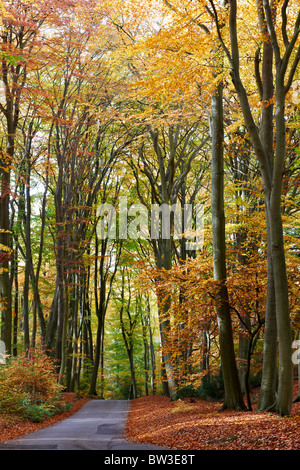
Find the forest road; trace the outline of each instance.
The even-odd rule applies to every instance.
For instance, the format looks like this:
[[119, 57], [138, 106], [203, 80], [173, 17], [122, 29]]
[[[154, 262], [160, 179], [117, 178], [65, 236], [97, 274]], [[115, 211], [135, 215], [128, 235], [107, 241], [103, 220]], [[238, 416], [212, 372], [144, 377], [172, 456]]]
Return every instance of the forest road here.
[[124, 436], [124, 429], [129, 410], [130, 402], [121, 400], [91, 400], [83, 405], [81, 409], [73, 415], [66, 419], [50, 427], [44, 428], [19, 438], [5, 442], [0, 444], [0, 450], [110, 450], [145, 450], [164, 449], [161, 447], [138, 444], [126, 440]]

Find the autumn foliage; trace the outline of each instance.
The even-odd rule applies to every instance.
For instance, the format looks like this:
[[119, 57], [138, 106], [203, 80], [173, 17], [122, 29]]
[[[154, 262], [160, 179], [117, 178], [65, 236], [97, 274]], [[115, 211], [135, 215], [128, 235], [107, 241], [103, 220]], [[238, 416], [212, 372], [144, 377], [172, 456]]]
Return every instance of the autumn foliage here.
[[[133, 401], [126, 429], [126, 437], [135, 442], [157, 445], [170, 449], [191, 450], [300, 450], [299, 421], [300, 404], [294, 404], [290, 419], [281, 420], [276, 414], [256, 411], [249, 413], [230, 411], [219, 412], [221, 403], [197, 399], [192, 402], [188, 399], [183, 399], [174, 403], [170, 402], [167, 397], [142, 397]], [[254, 389], [252, 397], [257, 400], [258, 389]]]
[[53, 363], [46, 354], [38, 351], [31, 351], [29, 355], [27, 354], [11, 361], [6, 365], [1, 365], [0, 372], [0, 387], [1, 392], [0, 407], [1, 412], [5, 414], [14, 414], [37, 422], [42, 421], [48, 416], [50, 416], [63, 410], [65, 405], [61, 397], [62, 387], [58, 384]]
[[[9, 362], [0, 367], [0, 411], [39, 421], [61, 409], [61, 390], [95, 397], [131, 399], [150, 394], [187, 401], [171, 403], [160, 396], [134, 402], [128, 433], [142, 433], [136, 412], [147, 414], [153, 403], [153, 428], [159, 427], [171, 446], [189, 439], [199, 447], [263, 447], [263, 438], [242, 436], [237, 419], [257, 432], [258, 423], [273, 430], [280, 424], [274, 415], [259, 414], [252, 388], [260, 386], [261, 408], [287, 417], [298, 389], [291, 390], [294, 377], [299, 376], [299, 364], [292, 362], [292, 341], [298, 341], [300, 328], [299, 300], [300, 116], [299, 112], [300, 14], [297, 0], [239, 2], [162, 0], [149, 1], [119, 0], [16, 0], [0, 3], [0, 314], [1, 338]], [[184, 223], [186, 206], [192, 207], [190, 227], [177, 230], [175, 213], [170, 213], [168, 237], [152, 234], [152, 208], [177, 206]], [[204, 238], [201, 247], [191, 247], [188, 231], [196, 227], [199, 206], [203, 207]], [[200, 400], [223, 399], [225, 408], [253, 410], [253, 414], [216, 413], [217, 405]], [[285, 422], [277, 433], [288, 432], [282, 448], [289, 448], [291, 432]], [[292, 405], [291, 429], [297, 424], [298, 403]], [[163, 419], [177, 427], [176, 436], [163, 426]], [[204, 437], [200, 422], [210, 425], [211, 435]], [[191, 423], [192, 431], [186, 430], [182, 417]], [[196, 399], [196, 404], [188, 403], [188, 393]], [[122, 205], [125, 198], [128, 210], [124, 216]], [[234, 433], [226, 427], [232, 418]], [[151, 428], [141, 439], [152, 437]], [[273, 447], [270, 435], [265, 443]], [[107, 231], [98, 230], [102, 222]]]

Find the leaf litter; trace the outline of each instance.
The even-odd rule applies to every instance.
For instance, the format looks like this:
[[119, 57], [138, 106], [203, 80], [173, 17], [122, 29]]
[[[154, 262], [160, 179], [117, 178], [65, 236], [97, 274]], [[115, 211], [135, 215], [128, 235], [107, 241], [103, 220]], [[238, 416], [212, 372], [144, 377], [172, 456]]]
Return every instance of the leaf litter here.
[[65, 402], [72, 404], [72, 408], [48, 418], [41, 422], [36, 423], [28, 419], [28, 421], [17, 416], [6, 414], [0, 414], [0, 442], [3, 442], [15, 439], [43, 428], [51, 426], [67, 418], [75, 413], [90, 399], [86, 397], [78, 398], [75, 393], [63, 393], [62, 395]]
[[[126, 439], [140, 443], [158, 445], [179, 450], [300, 450], [300, 402], [293, 403], [290, 418], [282, 418], [274, 413], [257, 411], [254, 404], [252, 412], [232, 411], [227, 410], [220, 412], [221, 402], [212, 402], [196, 398], [192, 404], [188, 398], [179, 401], [171, 402], [167, 397], [159, 396], [149, 396], [132, 400], [125, 431]], [[0, 416], [0, 442], [8, 441], [52, 425], [67, 418], [79, 410], [90, 398], [78, 398], [74, 393], [67, 393], [63, 396], [67, 402], [73, 405], [71, 409], [47, 419], [40, 423], [34, 423], [29, 420], [25, 421], [15, 416]]]
[[290, 417], [286, 418], [279, 417], [276, 413], [257, 411], [257, 407], [253, 404], [253, 411], [248, 412], [228, 410], [219, 412], [222, 402], [213, 402], [197, 399], [192, 404], [189, 398], [179, 401], [170, 401], [167, 397], [159, 396], [147, 396], [132, 401], [126, 428], [126, 438], [139, 443], [157, 445], [179, 450], [300, 450], [300, 402], [293, 403]]

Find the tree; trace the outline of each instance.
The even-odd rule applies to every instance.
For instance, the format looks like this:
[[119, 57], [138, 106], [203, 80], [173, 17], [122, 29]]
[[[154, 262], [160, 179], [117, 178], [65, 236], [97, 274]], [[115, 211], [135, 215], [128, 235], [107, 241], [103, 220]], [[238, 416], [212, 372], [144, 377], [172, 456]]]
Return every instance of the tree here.
[[[230, 38], [230, 45], [228, 49], [223, 39], [216, 7], [211, 0], [212, 12], [216, 25], [220, 42], [227, 56], [231, 69], [231, 78], [239, 99], [243, 115], [259, 164], [265, 192], [265, 205], [267, 217], [267, 223], [272, 260], [272, 274], [274, 281], [277, 329], [279, 337], [279, 360], [278, 395], [276, 407], [280, 415], [289, 415], [292, 401], [293, 381], [291, 355], [291, 343], [292, 339], [289, 313], [288, 290], [284, 249], [281, 213], [281, 198], [282, 180], [285, 161], [286, 143], [285, 120], [285, 97], [291, 85], [300, 57], [300, 47], [296, 45], [299, 34], [300, 12], [296, 13], [293, 30], [289, 39], [287, 31], [287, 8], [288, 2], [284, 2], [281, 11], [283, 50], [280, 46], [279, 34], [276, 30], [276, 11], [274, 5], [268, 1], [258, 2], [258, 16], [262, 29], [262, 42], [271, 44], [275, 60], [275, 110], [276, 145], [275, 154], [271, 153], [271, 143], [270, 134], [273, 128], [270, 120], [273, 116], [272, 109], [268, 109], [268, 117], [264, 114], [263, 123], [268, 129], [268, 137], [265, 130], [262, 138], [259, 134], [240, 71], [240, 56], [238, 38], [237, 5], [236, 0], [230, 0], [229, 5], [228, 23]], [[257, 71], [258, 86], [262, 101], [267, 95], [271, 100], [273, 82], [266, 78], [266, 71], [270, 72], [270, 47], [266, 46], [263, 65], [263, 81]], [[264, 106], [268, 107], [268, 103], [264, 102]], [[266, 36], [266, 27], [268, 32]]]
[[[224, 408], [245, 409], [242, 390], [251, 410], [250, 385], [263, 353], [262, 383], [259, 408], [289, 415], [292, 394], [292, 338], [299, 334], [297, 299], [299, 295], [299, 233], [297, 218], [299, 206], [299, 114], [295, 97], [300, 56], [299, 37], [300, 15], [296, 0], [241, 2], [196, 1], [115, 2], [15, 0], [1, 4], [1, 78], [0, 123], [2, 132], [0, 160], [0, 285], [1, 337], [11, 351], [13, 330], [13, 355], [41, 346], [56, 359], [59, 382], [69, 391], [83, 389], [102, 398], [111, 395], [112, 384], [118, 388], [117, 397], [137, 396], [142, 390], [147, 394], [156, 387], [156, 358], [160, 362], [163, 393], [174, 399], [192, 386], [193, 393], [203, 393], [206, 385], [225, 384]], [[197, 223], [195, 209], [205, 202], [205, 237], [201, 251], [189, 244]], [[131, 205], [124, 218], [120, 197], [125, 195]], [[277, 372], [277, 342], [279, 337], [279, 368]], [[160, 338], [161, 355], [154, 355]], [[247, 14], [247, 26], [241, 18]]]
[[[10, 183], [11, 168], [15, 152], [15, 141], [16, 131], [19, 119], [21, 97], [26, 80], [27, 70], [27, 65], [25, 57], [32, 46], [32, 36], [35, 35], [32, 30], [26, 31], [23, 26], [19, 26], [18, 21], [11, 17], [7, 11], [8, 17], [1, 26], [1, 81], [4, 88], [5, 104], [1, 104], [0, 109], [3, 120], [2, 123], [5, 137], [1, 147], [0, 175], [1, 181], [0, 210], [0, 242], [2, 249], [0, 271], [0, 295], [2, 322], [1, 325], [1, 337], [6, 346], [9, 355], [11, 352], [12, 308], [10, 269], [11, 246], [12, 248], [9, 206], [11, 192]], [[22, 20], [27, 16], [23, 9], [20, 15]]]
[[[215, 296], [219, 327], [221, 356], [226, 394], [225, 399], [224, 408], [245, 408], [242, 397], [237, 369], [235, 359], [232, 330], [227, 288], [226, 283], [226, 260], [225, 237], [224, 195], [223, 190], [224, 180], [223, 165], [223, 144], [224, 136], [222, 82], [222, 78], [216, 77], [220, 71], [219, 63], [223, 61], [219, 56], [219, 50], [214, 48], [211, 43], [209, 46], [209, 52], [213, 59], [213, 73], [211, 74], [212, 86], [207, 88], [211, 90], [211, 109], [212, 157], [211, 172], [212, 170], [212, 219], [214, 262], [214, 274], [216, 282], [216, 289]], [[180, 17], [183, 22], [187, 21], [202, 32], [201, 37], [205, 37], [211, 39], [210, 27], [206, 25], [204, 21], [199, 21], [195, 13], [193, 16], [189, 11], [185, 9], [181, 12], [181, 6], [177, 6], [176, 2], [163, 1], [163, 3], [173, 12]], [[190, 53], [187, 45], [182, 54], [183, 56], [187, 54], [194, 56], [194, 52]], [[203, 91], [198, 84], [200, 92]], [[195, 75], [194, 79], [197, 84]]]
[[[124, 267], [121, 267], [121, 289], [120, 302], [121, 304], [119, 309], [121, 329], [128, 358], [130, 367], [131, 381], [129, 397], [133, 399], [137, 398], [137, 388], [134, 361], [134, 333], [137, 321], [140, 314], [138, 302], [138, 297], [136, 297], [135, 308], [134, 313], [132, 310], [132, 280], [128, 268]], [[125, 296], [125, 283], [128, 283], [127, 294], [127, 299]]]
[[224, 192], [224, 165], [223, 144], [224, 138], [223, 101], [222, 92], [223, 86], [221, 82], [212, 96], [212, 162], [211, 166], [212, 178], [212, 197], [211, 195], [212, 213], [213, 251], [214, 262], [215, 296], [218, 324], [221, 360], [225, 391], [225, 398], [222, 409], [245, 409], [241, 389], [235, 357], [230, 309], [228, 293], [226, 282], [227, 275], [226, 262], [225, 233]]
[[[201, 173], [200, 154], [205, 147], [208, 137], [199, 136], [199, 121], [186, 127], [179, 121], [176, 126], [171, 125], [166, 128], [162, 127], [154, 128], [149, 130], [149, 138], [141, 146], [139, 150], [139, 159], [137, 163], [130, 161], [136, 179], [139, 198], [147, 208], [152, 217], [154, 213], [153, 206], [157, 205], [161, 211], [167, 210], [166, 215], [162, 212], [159, 224], [159, 234], [154, 235], [153, 224], [151, 228], [150, 240], [153, 250], [157, 267], [164, 270], [171, 270], [175, 252], [174, 246], [176, 235], [186, 242], [184, 232], [188, 230], [184, 227], [178, 230], [178, 212], [176, 212], [176, 204], [183, 192], [184, 186], [188, 186], [187, 181], [190, 176], [192, 163], [198, 159], [198, 172]], [[168, 347], [167, 337], [170, 326], [170, 318], [169, 311], [172, 300], [168, 293], [161, 290], [158, 300], [159, 310], [161, 339], [163, 351], [167, 351]], [[165, 394], [170, 396], [174, 399], [176, 395], [176, 381], [174, 377], [177, 373], [172, 370], [169, 353], [163, 353], [162, 360], [162, 377]], [[143, 174], [151, 190], [151, 203], [143, 195], [142, 184], [139, 174]], [[182, 202], [193, 204], [200, 187], [200, 178], [199, 178], [189, 201]], [[185, 206], [183, 205], [180, 209], [180, 221], [181, 219], [181, 212]]]
[[[18, 126], [22, 118], [22, 108], [27, 100], [25, 88], [30, 73], [34, 67], [33, 50], [36, 54], [36, 39], [51, 10], [52, 0], [46, 6], [35, 0], [29, 1], [30, 5], [25, 5], [18, 0], [13, 0], [9, 5], [5, 5], [5, 11], [2, 11], [1, 38], [1, 81], [4, 92], [4, 100], [1, 104], [0, 108], [4, 138], [1, 144], [1, 160], [0, 164], [1, 170], [0, 176], [1, 180], [0, 211], [0, 243], [9, 250], [2, 249], [0, 273], [0, 291], [2, 318], [1, 335], [9, 354], [11, 350], [12, 318], [12, 300], [11, 291], [12, 281], [10, 277], [10, 263], [12, 256], [12, 245], [10, 211], [10, 202], [12, 197], [11, 186], [11, 169], [14, 162], [17, 147], [16, 136]], [[40, 13], [35, 12], [40, 6]], [[66, 2], [62, 2], [63, 10]], [[3, 6], [1, 1], [1, 10]]]

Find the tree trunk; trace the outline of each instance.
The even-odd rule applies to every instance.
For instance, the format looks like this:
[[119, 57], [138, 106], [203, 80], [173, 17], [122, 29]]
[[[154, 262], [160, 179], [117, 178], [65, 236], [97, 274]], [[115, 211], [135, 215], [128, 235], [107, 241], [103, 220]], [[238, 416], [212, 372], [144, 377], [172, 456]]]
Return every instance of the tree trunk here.
[[144, 317], [142, 313], [141, 315], [142, 331], [144, 350], [144, 387], [145, 395], [148, 396], [149, 394], [149, 347], [147, 335], [147, 329], [148, 319]]
[[[294, 29], [290, 28], [291, 38], [287, 36], [287, 25], [282, 16], [282, 26], [281, 31], [283, 35], [285, 50], [281, 51], [275, 27], [276, 16], [274, 12], [274, 4], [270, 5], [269, 0], [257, 0], [259, 21], [263, 20], [269, 36], [264, 36], [270, 43], [274, 52], [276, 76], [276, 110], [275, 114], [276, 138], [276, 147], [273, 166], [270, 160], [270, 156], [266, 151], [265, 143], [260, 137], [255, 123], [246, 92], [240, 76], [239, 51], [237, 28], [237, 0], [230, 0], [229, 21], [231, 52], [225, 47], [224, 49], [230, 62], [232, 80], [238, 95], [243, 115], [260, 168], [265, 194], [265, 208], [270, 237], [273, 271], [276, 309], [276, 317], [279, 347], [278, 395], [275, 407], [280, 415], [289, 415], [292, 402], [293, 381], [292, 352], [291, 346], [292, 342], [289, 311], [288, 287], [285, 260], [281, 214], [282, 179], [284, 173], [286, 144], [285, 139], [285, 96], [290, 87], [300, 59], [300, 49], [294, 50], [300, 32], [300, 12], [297, 13]], [[286, 15], [288, 2], [284, 2], [281, 11], [282, 15]], [[261, 89], [260, 75], [255, 70], [258, 78], [258, 89]], [[289, 66], [288, 78], [285, 76]], [[269, 147], [271, 153], [271, 141]]]
[[[95, 349], [93, 368], [90, 386], [90, 395], [97, 395], [96, 387], [99, 368], [101, 366], [101, 398], [103, 398], [104, 390], [104, 382], [103, 378], [104, 372], [103, 368], [104, 360], [103, 356], [104, 334], [104, 327], [107, 308], [111, 293], [111, 288], [118, 266], [121, 247], [122, 246], [120, 242], [116, 247], [114, 263], [114, 269], [111, 273], [110, 267], [105, 267], [104, 263], [108, 253], [107, 239], [99, 240], [96, 234], [95, 247], [95, 265], [94, 282], [95, 304], [97, 319], [97, 335]], [[99, 243], [101, 243], [101, 250], [99, 255]], [[100, 263], [98, 268], [98, 256], [100, 259]], [[108, 271], [111, 274], [108, 280]]]
[[25, 352], [29, 349], [30, 342], [29, 321], [29, 299], [30, 277], [30, 269], [31, 271], [30, 261], [32, 260], [31, 245], [31, 206], [30, 183], [30, 176], [31, 172], [30, 157], [26, 149], [26, 178], [25, 191], [26, 211], [24, 215], [25, 229], [25, 264], [24, 275], [23, 298], [23, 310], [24, 332], [24, 342]]
[[[107, 244], [106, 240], [101, 240], [100, 266], [98, 272], [98, 259], [99, 241], [96, 236], [95, 245], [95, 263], [94, 286], [97, 321], [97, 332], [92, 375], [90, 385], [90, 395], [97, 395], [97, 379], [103, 351], [104, 324], [106, 312], [106, 277], [104, 271], [104, 260]], [[101, 396], [103, 399], [103, 389], [101, 386]], [[100, 281], [100, 288], [98, 288], [98, 281]]]
[[242, 396], [235, 356], [233, 338], [230, 309], [226, 281], [226, 256], [225, 233], [224, 194], [224, 172], [223, 149], [224, 132], [223, 131], [223, 101], [222, 84], [219, 84], [211, 98], [212, 108], [212, 162], [211, 166], [212, 176], [212, 187], [211, 192], [213, 243], [213, 257], [215, 288], [215, 297], [219, 331], [219, 343], [220, 349], [222, 370], [225, 390], [225, 399], [222, 409], [232, 409], [245, 410], [246, 408]]
[[97, 332], [95, 349], [94, 358], [94, 362], [92, 374], [90, 384], [89, 394], [92, 396], [96, 396], [97, 394], [97, 380], [100, 362], [101, 357], [101, 353], [102, 347], [101, 349], [102, 339], [102, 331], [103, 333], [102, 320], [103, 317], [100, 313], [98, 316]]
[[[122, 270], [122, 281], [121, 296], [120, 321], [122, 334], [129, 362], [131, 378], [131, 382], [129, 394], [129, 398], [133, 399], [137, 398], [137, 389], [135, 373], [134, 360], [134, 352], [133, 341], [134, 331], [136, 323], [139, 314], [138, 307], [138, 299], [136, 299], [135, 315], [133, 317], [130, 312], [131, 296], [130, 282], [130, 278], [128, 278], [128, 300], [125, 299], [125, 274]], [[128, 326], [126, 326], [123, 315], [125, 310], [128, 318]]]
[[18, 349], [17, 345], [18, 341], [18, 335], [19, 313], [19, 294], [18, 271], [18, 251], [17, 242], [16, 245], [14, 253], [14, 307], [13, 330], [13, 340], [12, 353], [13, 357], [17, 357], [18, 353]]
[[156, 392], [156, 369], [155, 352], [153, 338], [153, 334], [151, 324], [151, 319], [150, 315], [151, 311], [150, 306], [150, 301], [148, 295], [146, 299], [147, 318], [147, 322], [149, 334], [149, 345], [150, 351], [151, 373], [151, 393], [154, 395]]
[[292, 334], [290, 320], [288, 285], [284, 246], [281, 210], [281, 197], [282, 179], [284, 171], [285, 151], [286, 146], [285, 137], [285, 98], [283, 81], [279, 75], [279, 71], [277, 69], [276, 92], [276, 148], [274, 165], [272, 190], [270, 200], [270, 225], [274, 281], [276, 308], [276, 317], [278, 334], [279, 350], [278, 392], [276, 408], [278, 412], [281, 416], [286, 416], [290, 414], [293, 392], [293, 375], [292, 352]]
[[[7, 156], [4, 157], [5, 152], [1, 151], [0, 164], [1, 190], [0, 197], [0, 290], [1, 340], [5, 343], [6, 354], [11, 355], [12, 331], [12, 308], [11, 285], [9, 269], [10, 267], [10, 251], [11, 243], [10, 232], [9, 209], [10, 179], [10, 173], [9, 166], [11, 163], [13, 152], [13, 142], [9, 154], [11, 154], [11, 158], [7, 162]], [[3, 244], [4, 250], [1, 246]]]
[[[165, 372], [165, 377], [167, 378], [168, 390], [168, 395], [171, 400], [176, 400], [177, 394], [177, 385], [171, 360], [171, 354], [168, 350], [169, 341], [168, 336], [170, 329], [171, 324], [170, 320], [170, 316], [171, 296], [166, 292], [162, 292], [162, 305], [159, 309], [160, 316], [159, 320], [160, 322], [160, 326], [162, 350], [162, 365]], [[164, 269], [170, 270], [172, 266], [172, 251], [171, 246], [172, 242], [171, 237], [168, 239], [162, 239], [162, 264]]]
[[[271, 248], [271, 244], [269, 240], [268, 245], [268, 278], [266, 300], [265, 325], [263, 351], [262, 376], [258, 409], [263, 410], [268, 410], [273, 406], [276, 400], [276, 395], [278, 379], [277, 368], [277, 336], [276, 313], [275, 295], [273, 271]], [[269, 233], [269, 228], [267, 230]]]
[[127, 353], [129, 360], [131, 377], [131, 381], [130, 394], [129, 398], [132, 399], [136, 399], [137, 397], [137, 389], [136, 380], [134, 363], [133, 356], [133, 349], [131, 344], [131, 346], [129, 349], [125, 348], [127, 349]]
[[[276, 307], [273, 268], [270, 227], [269, 213], [266, 213], [268, 271], [268, 277], [265, 318], [265, 326], [262, 375], [259, 403], [259, 409], [266, 410], [273, 406], [275, 402], [278, 379], [277, 372], [277, 340]], [[274, 94], [273, 58], [274, 54], [262, 8], [261, 0], [257, 0], [258, 14], [261, 30], [263, 35], [266, 39], [263, 44], [262, 67], [262, 80], [260, 86], [260, 80], [259, 71], [257, 71], [257, 83], [260, 90], [261, 100], [266, 105], [262, 106], [261, 117], [260, 136], [265, 154], [266, 158], [269, 163], [270, 172], [273, 172], [273, 160], [274, 154], [273, 143], [274, 139], [273, 132], [273, 116], [274, 106], [272, 101]], [[267, 200], [264, 205], [267, 206]]]

